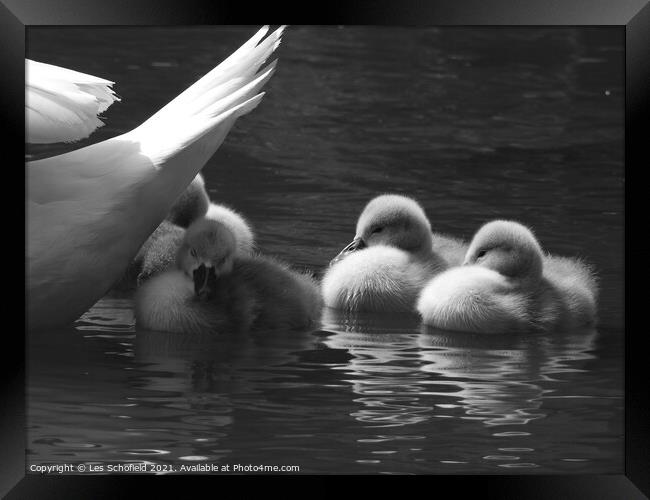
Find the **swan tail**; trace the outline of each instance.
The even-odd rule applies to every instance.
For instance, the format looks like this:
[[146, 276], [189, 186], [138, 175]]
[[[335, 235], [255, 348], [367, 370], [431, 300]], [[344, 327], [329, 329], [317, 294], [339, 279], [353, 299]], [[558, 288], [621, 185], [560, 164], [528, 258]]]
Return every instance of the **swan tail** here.
[[111, 88], [114, 82], [64, 68], [34, 61], [26, 60], [26, 93], [25, 97], [26, 125], [26, 142], [34, 143], [74, 142], [85, 138], [104, 124], [99, 117], [109, 106], [120, 99]]
[[[177, 153], [189, 148], [198, 153], [204, 163], [213, 154], [222, 142], [237, 118], [249, 112], [257, 106], [264, 94], [261, 90], [275, 72], [277, 61], [272, 62], [262, 69], [258, 71], [278, 45], [284, 28], [282, 26], [260, 43], [255, 45], [266, 32], [267, 27], [261, 30], [227, 59], [182, 93], [141, 125], [123, 137], [139, 143], [141, 152], [150, 158], [154, 164], [161, 166], [166, 163]], [[193, 157], [192, 163], [197, 163]]]
[[193, 115], [211, 103], [228, 96], [235, 89], [243, 87], [251, 81], [263, 63], [268, 59], [280, 42], [284, 27], [278, 29], [264, 41], [257, 44], [268, 30], [268, 26], [265, 26], [231, 55], [221, 63], [167, 104], [144, 123], [142, 127], [150, 126], [159, 121], [168, 122], [179, 115]]

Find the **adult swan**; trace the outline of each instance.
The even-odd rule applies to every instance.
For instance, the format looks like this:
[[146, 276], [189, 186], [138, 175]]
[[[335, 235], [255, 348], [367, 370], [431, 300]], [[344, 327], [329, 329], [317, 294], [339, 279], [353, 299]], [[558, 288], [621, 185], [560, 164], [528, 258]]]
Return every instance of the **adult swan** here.
[[146, 239], [165, 217], [171, 206], [221, 144], [236, 120], [256, 107], [265, 93], [259, 91], [274, 72], [275, 61], [257, 72], [278, 45], [283, 27], [262, 41], [268, 29], [264, 27], [233, 54], [137, 128], [123, 135], [65, 154], [27, 163], [27, 295], [28, 325], [30, 329], [65, 325], [75, 320], [107, 292], [119, 278]]

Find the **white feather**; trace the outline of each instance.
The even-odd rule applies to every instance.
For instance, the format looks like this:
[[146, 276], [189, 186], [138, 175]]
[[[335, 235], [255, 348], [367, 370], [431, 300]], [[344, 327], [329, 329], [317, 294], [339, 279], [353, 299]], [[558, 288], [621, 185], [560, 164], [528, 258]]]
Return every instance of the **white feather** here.
[[256, 73], [277, 46], [282, 27], [258, 45], [258, 41], [265, 33], [265, 27], [231, 56], [137, 128], [123, 135], [55, 157], [27, 163], [28, 320], [31, 328], [70, 323], [96, 302], [119, 278], [146, 239], [161, 222], [174, 202], [218, 148], [237, 119], [256, 107], [264, 94], [259, 91], [272, 75], [275, 63]]
[[95, 130], [104, 125], [99, 116], [114, 102], [120, 100], [111, 88], [114, 82], [64, 68], [34, 61], [25, 60], [26, 82], [25, 108], [26, 112], [26, 142], [35, 143], [73, 142], [87, 137]]

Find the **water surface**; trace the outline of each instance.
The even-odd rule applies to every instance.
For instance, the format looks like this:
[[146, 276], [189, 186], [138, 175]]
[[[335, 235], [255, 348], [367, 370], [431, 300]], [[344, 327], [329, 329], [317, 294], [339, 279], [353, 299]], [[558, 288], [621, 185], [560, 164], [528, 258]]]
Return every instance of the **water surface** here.
[[[467, 238], [486, 220], [512, 217], [532, 227], [545, 248], [554, 253], [582, 256], [597, 267], [601, 285], [599, 329], [534, 335], [469, 335], [423, 330], [414, 316], [342, 318], [326, 310], [319, 330], [299, 333], [274, 332], [212, 338], [137, 331], [134, 325], [131, 296], [106, 296], [71, 328], [28, 334], [28, 464], [129, 462], [299, 465], [301, 472], [344, 473], [621, 473], [623, 469], [623, 32], [619, 29], [388, 28], [290, 27], [278, 52], [280, 63], [261, 106], [238, 123], [203, 171], [212, 199], [237, 207], [253, 223], [261, 250], [318, 273], [353, 236], [356, 217], [370, 197], [394, 191], [418, 198], [436, 230]], [[106, 125], [82, 144], [29, 147], [30, 158], [44, 157], [102, 140], [133, 128], [231, 52], [255, 31], [251, 27], [195, 28], [28, 28], [27, 57], [112, 79], [122, 100], [106, 112]]]

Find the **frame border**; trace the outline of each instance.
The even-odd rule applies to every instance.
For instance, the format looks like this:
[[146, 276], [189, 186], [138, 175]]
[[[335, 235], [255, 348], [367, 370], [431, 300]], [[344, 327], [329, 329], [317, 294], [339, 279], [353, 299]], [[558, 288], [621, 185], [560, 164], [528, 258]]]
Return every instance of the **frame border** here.
[[[294, 4], [284, 11], [277, 5], [256, 6], [253, 16], [248, 4], [222, 1], [186, 0], [182, 3], [171, 0], [112, 0], [59, 0], [55, 6], [45, 0], [0, 0], [0, 58], [4, 72], [0, 85], [0, 103], [6, 127], [2, 135], [4, 152], [16, 156], [16, 162], [24, 162], [24, 153], [17, 145], [24, 141], [24, 76], [25, 28], [29, 26], [90, 25], [168, 26], [222, 24], [250, 24], [256, 17], [263, 24], [300, 18], [303, 24], [358, 24], [468, 26], [472, 25], [529, 26], [562, 26], [615, 25], [625, 29], [625, 171], [629, 174], [650, 164], [650, 155], [644, 145], [650, 123], [650, 0], [491, 0], [488, 5], [485, 0], [431, 0], [427, 2], [403, 1], [397, 6], [389, 0], [366, 0], [352, 4], [341, 0], [331, 0], [326, 8], [318, 6], [318, 21], [313, 14], [316, 10]], [[455, 491], [456, 496], [476, 491], [484, 498], [530, 498], [641, 499], [650, 494], [650, 409], [645, 350], [642, 345], [642, 334], [634, 335], [631, 326], [632, 311], [648, 307], [642, 294], [627, 294], [625, 306], [625, 475], [507, 475], [419, 476], [415, 480]], [[0, 496], [11, 498], [113, 498], [133, 492], [134, 482], [142, 484], [142, 476], [41, 476], [25, 474], [25, 340], [13, 338], [17, 346], [5, 346], [2, 381], [1, 440]], [[641, 267], [640, 257], [648, 255], [648, 246], [632, 247], [630, 231], [625, 231], [626, 284], [632, 274], [628, 257], [636, 257], [635, 279], [641, 283], [650, 276], [646, 266]], [[643, 181], [633, 185], [628, 181], [625, 193], [626, 226], [629, 218], [643, 216], [643, 208], [632, 210], [630, 204], [645, 197]], [[205, 484], [206, 476], [173, 476], [192, 483], [191, 489]], [[154, 481], [147, 476], [146, 488], [169, 488], [170, 481]], [[322, 477], [300, 475], [291, 479], [320, 481]], [[234, 476], [218, 476], [233, 486]], [[20, 178], [17, 167], [5, 169]], [[645, 228], [646, 221], [641, 219], [639, 226]]]

